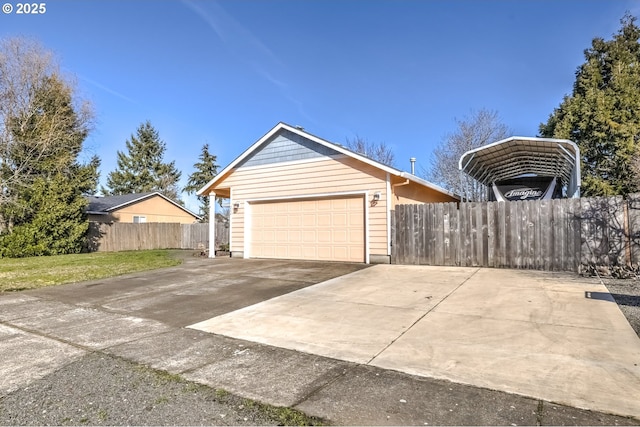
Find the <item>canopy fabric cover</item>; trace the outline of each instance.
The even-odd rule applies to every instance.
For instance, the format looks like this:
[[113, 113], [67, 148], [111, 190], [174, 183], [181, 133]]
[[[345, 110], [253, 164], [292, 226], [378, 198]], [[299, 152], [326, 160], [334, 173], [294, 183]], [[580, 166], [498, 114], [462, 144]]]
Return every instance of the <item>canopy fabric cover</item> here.
[[578, 146], [570, 140], [560, 139], [521, 137], [515, 136], [465, 152], [459, 160], [459, 169], [486, 186], [490, 186], [495, 182], [520, 177], [526, 175], [533, 175], [551, 177], [560, 177], [567, 186], [567, 197], [580, 197], [580, 154]]

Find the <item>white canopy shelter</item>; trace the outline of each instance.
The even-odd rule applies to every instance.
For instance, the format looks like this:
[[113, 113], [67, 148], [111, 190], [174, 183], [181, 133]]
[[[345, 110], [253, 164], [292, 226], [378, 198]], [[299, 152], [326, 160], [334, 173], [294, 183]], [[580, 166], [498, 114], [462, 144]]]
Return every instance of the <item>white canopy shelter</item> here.
[[461, 156], [459, 163], [460, 170], [488, 187], [497, 182], [526, 176], [557, 177], [567, 186], [566, 196], [570, 198], [576, 198], [580, 196], [580, 152], [578, 146], [570, 140], [560, 139], [521, 137], [515, 136], [468, 151]]

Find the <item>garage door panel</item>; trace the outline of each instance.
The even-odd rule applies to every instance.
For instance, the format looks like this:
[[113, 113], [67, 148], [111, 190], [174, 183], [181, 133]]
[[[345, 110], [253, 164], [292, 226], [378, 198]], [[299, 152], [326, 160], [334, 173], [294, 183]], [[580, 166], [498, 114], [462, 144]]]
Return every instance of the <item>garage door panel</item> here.
[[361, 241], [362, 238], [359, 233], [356, 233], [356, 232], [352, 230], [348, 230], [348, 239], [349, 243], [354, 244], [355, 244]]
[[352, 227], [363, 227], [364, 223], [364, 216], [361, 212], [361, 214], [353, 213], [349, 213], [349, 226]]
[[306, 227], [316, 226], [316, 217], [314, 213], [307, 213], [305, 212], [302, 216], [302, 225]]
[[301, 230], [289, 230], [289, 243], [292, 245], [299, 245], [302, 241], [302, 234]]
[[324, 199], [326, 200], [317, 200], [316, 202], [316, 206], [318, 211], [331, 211], [335, 208], [333, 208], [332, 200], [328, 199]]
[[332, 247], [328, 246], [318, 246], [318, 252], [317, 252], [319, 261], [320, 260], [329, 260], [333, 259], [333, 254]]
[[298, 215], [291, 215], [290, 213], [289, 217], [289, 221], [288, 225], [290, 228], [302, 226], [302, 218]]
[[364, 262], [364, 201], [362, 197], [346, 198], [285, 201], [252, 204], [251, 213], [252, 217], [251, 244], [250, 255], [255, 257], [327, 260]]
[[333, 240], [334, 244], [343, 244], [343, 245], [351, 241], [348, 239], [349, 231], [347, 230], [343, 230], [339, 229], [333, 231]]
[[350, 209], [356, 209], [356, 210], [361, 208], [362, 200], [354, 199], [335, 199], [331, 201], [331, 209], [341, 211], [346, 211]]
[[329, 213], [319, 213], [317, 216], [317, 225], [320, 227], [331, 227], [332, 225], [332, 215]]
[[323, 244], [331, 243], [333, 239], [332, 238], [332, 231], [330, 230], [318, 230], [317, 233], [317, 239], [318, 243]]
[[289, 245], [287, 258], [297, 259], [302, 258], [303, 254], [301, 245]]
[[349, 251], [347, 247], [343, 246], [334, 246], [334, 253], [333, 255], [338, 258], [348, 258], [349, 256]]
[[333, 216], [333, 225], [336, 227], [343, 227], [347, 225], [348, 225], [348, 214], [346, 213], [340, 213], [336, 212]]
[[303, 258], [306, 259], [318, 259], [317, 254], [317, 248], [314, 246], [303, 246], [302, 248]]

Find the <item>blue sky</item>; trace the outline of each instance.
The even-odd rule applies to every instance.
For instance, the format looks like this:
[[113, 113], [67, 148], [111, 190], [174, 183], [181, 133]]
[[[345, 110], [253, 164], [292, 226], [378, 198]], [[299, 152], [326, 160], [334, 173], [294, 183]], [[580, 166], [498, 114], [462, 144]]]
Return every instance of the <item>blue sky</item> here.
[[[87, 152], [102, 158], [101, 181], [116, 167], [116, 153], [140, 124], [149, 119], [167, 145], [165, 160], [174, 160], [183, 174], [183, 187], [204, 143], [208, 143], [223, 168], [280, 121], [303, 127], [317, 136], [340, 144], [357, 136], [389, 145], [395, 153], [397, 168], [409, 170], [409, 157], [417, 157], [418, 170], [428, 165], [433, 148], [457, 128], [455, 119], [463, 119], [480, 108], [495, 110], [514, 135], [536, 136], [539, 126], [572, 89], [576, 68], [584, 61], [583, 53], [595, 36], [609, 39], [618, 29], [625, 10], [640, 17], [639, 0], [598, 1], [380, 0], [239, 0], [235, 1], [65, 0], [45, 1], [46, 11], [43, 15], [16, 15], [17, 0], [2, 0], [13, 5], [14, 13], [0, 15], [0, 37], [32, 36], [57, 55], [65, 72], [75, 77], [80, 95], [93, 103], [96, 114], [96, 128], [86, 142]], [[197, 212], [197, 201], [184, 195], [187, 206]]]

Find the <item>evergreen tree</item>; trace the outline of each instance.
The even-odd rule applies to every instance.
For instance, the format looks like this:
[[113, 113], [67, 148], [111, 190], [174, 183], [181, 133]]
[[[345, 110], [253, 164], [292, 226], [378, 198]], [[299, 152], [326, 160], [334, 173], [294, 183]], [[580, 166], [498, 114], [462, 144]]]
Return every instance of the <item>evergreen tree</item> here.
[[3, 61], [0, 66], [0, 91], [4, 96], [0, 111], [0, 185], [1, 189], [0, 220], [0, 257], [14, 257], [74, 253], [80, 252], [84, 245], [88, 224], [85, 211], [87, 201], [82, 195], [93, 191], [97, 185], [99, 160], [96, 156], [87, 164], [80, 163], [78, 159], [85, 139], [90, 129], [91, 115], [86, 103], [79, 105], [75, 103], [73, 89], [55, 70], [47, 66], [48, 54], [35, 45], [19, 39], [11, 39], [2, 44]]
[[540, 125], [540, 136], [573, 140], [580, 146], [582, 161], [582, 194], [590, 196], [601, 195], [627, 194], [639, 190], [639, 177], [633, 165], [634, 158], [638, 157], [640, 148], [640, 28], [635, 24], [636, 18], [627, 13], [621, 20], [621, 30], [608, 41], [598, 38], [593, 39], [591, 48], [585, 50], [585, 63], [578, 68], [572, 94], [565, 97], [560, 105], [550, 116], [547, 122]]
[[[35, 179], [32, 189], [27, 199], [31, 207], [28, 221], [21, 222], [14, 226], [11, 233], [0, 237], [0, 256], [15, 257], [54, 255], [74, 253], [80, 253], [83, 249], [89, 225], [85, 211], [87, 202], [78, 190], [77, 184], [82, 185], [81, 179], [61, 173], [49, 178], [39, 177]], [[88, 172], [89, 167], [81, 167]]]
[[175, 168], [175, 161], [166, 164], [163, 159], [166, 148], [166, 144], [160, 139], [158, 131], [147, 121], [138, 127], [136, 136], [132, 135], [126, 142], [127, 152], [117, 151], [117, 168], [107, 175], [107, 188], [102, 187], [102, 193], [106, 195], [118, 195], [154, 191], [158, 191], [173, 200], [180, 202], [178, 183], [182, 173]]
[[[217, 173], [218, 165], [216, 164], [217, 158], [209, 152], [209, 145], [204, 143], [198, 162], [194, 164], [195, 171], [189, 175], [188, 181], [185, 190], [190, 194], [195, 193], [210, 181]], [[208, 196], [197, 196], [200, 203], [200, 214], [202, 218], [202, 222], [208, 222], [209, 218], [210, 203]]]

